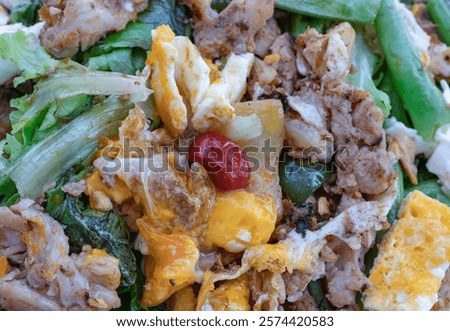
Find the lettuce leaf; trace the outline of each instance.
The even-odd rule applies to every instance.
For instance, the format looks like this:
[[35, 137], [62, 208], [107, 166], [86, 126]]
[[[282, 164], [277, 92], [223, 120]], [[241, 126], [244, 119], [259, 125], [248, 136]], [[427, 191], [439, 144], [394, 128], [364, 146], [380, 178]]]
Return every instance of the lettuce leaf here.
[[4, 33], [0, 34], [0, 59], [14, 63], [22, 74], [14, 79], [14, 85], [16, 86], [27, 80], [39, 77], [47, 74], [53, 70], [59, 62], [59, 61], [53, 59], [42, 47], [39, 42], [39, 38], [33, 33], [28, 33], [21, 29], [11, 33]]
[[11, 106], [16, 109], [10, 116], [12, 127], [11, 135], [7, 139], [2, 152], [9, 156], [6, 162], [11, 163], [26, 152], [30, 146], [41, 141], [57, 131], [65, 124], [92, 107], [93, 97], [113, 95], [122, 96], [130, 102], [146, 101], [151, 92], [146, 86], [146, 78], [141, 76], [131, 76], [113, 72], [92, 71], [81, 65], [72, 61], [62, 61], [48, 77], [40, 80], [34, 87], [33, 93], [12, 100]]
[[388, 117], [390, 113], [391, 107], [389, 96], [384, 92], [377, 88], [373, 79], [374, 74], [377, 61], [377, 57], [370, 50], [365, 42], [361, 31], [357, 30], [355, 45], [355, 48], [353, 53], [352, 64], [357, 68], [357, 72], [349, 75], [348, 78], [349, 83], [360, 89], [371, 93], [374, 98], [375, 103], [382, 111], [385, 117]]
[[0, 174], [10, 177], [15, 183], [19, 193], [23, 197], [34, 199], [42, 193], [46, 186], [57, 181], [70, 169], [84, 160], [95, 151], [100, 136], [109, 136], [117, 134], [118, 128], [126, 117], [133, 104], [127, 101], [121, 101], [119, 97], [111, 96], [106, 100], [96, 105], [92, 108], [35, 145], [28, 147], [25, 153], [12, 163], [7, 160], [0, 163]]

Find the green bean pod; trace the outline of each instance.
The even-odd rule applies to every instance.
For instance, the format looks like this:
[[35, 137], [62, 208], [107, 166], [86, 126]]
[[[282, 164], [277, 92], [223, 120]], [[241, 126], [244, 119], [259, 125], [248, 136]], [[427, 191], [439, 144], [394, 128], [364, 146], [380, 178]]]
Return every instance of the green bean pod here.
[[401, 19], [394, 0], [382, 0], [379, 13], [375, 21], [375, 24], [380, 42], [383, 51], [397, 91], [401, 99], [403, 104], [408, 112], [415, 128], [418, 132], [425, 140], [433, 141], [436, 130], [442, 125], [450, 122], [450, 109], [448, 109], [442, 94], [430, 78], [424, 68], [421, 61], [414, 48], [407, 31]]
[[285, 11], [319, 18], [337, 20], [341, 20], [356, 23], [369, 24], [373, 23], [378, 11], [380, 4], [380, 0], [335, 0], [331, 1], [325, 0], [276, 0], [276, 7]]
[[439, 35], [446, 44], [450, 46], [450, 9], [448, 1], [444, 0], [427, 0], [427, 9], [430, 16], [433, 21], [436, 25], [438, 30]]

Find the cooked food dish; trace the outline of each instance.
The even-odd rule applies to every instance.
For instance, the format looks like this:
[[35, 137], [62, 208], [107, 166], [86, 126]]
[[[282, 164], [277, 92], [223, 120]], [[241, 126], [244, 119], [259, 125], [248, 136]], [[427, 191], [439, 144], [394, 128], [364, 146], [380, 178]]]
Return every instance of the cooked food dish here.
[[286, 0], [131, 0], [119, 1], [81, 0], [0, 1], [0, 149], [0, 310], [9, 310], [323, 310], [450, 310], [450, 6], [446, 0], [432, 0], [406, 3], [395, 0], [296, 1]]

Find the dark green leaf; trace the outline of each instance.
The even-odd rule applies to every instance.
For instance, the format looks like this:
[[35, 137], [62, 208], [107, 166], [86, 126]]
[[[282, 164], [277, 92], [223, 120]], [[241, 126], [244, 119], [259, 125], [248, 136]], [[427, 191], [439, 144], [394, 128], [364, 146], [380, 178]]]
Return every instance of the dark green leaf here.
[[327, 19], [348, 21], [356, 23], [371, 24], [377, 15], [380, 5], [380, 0], [308, 0], [276, 0], [276, 6], [277, 8], [290, 12], [303, 15]]
[[13, 180], [6, 176], [0, 176], [0, 206], [4, 206], [9, 207], [15, 203], [20, 196], [19, 195], [15, 184]]
[[191, 31], [190, 25], [188, 21], [188, 17], [185, 8], [177, 5], [175, 0], [154, 0], [149, 3], [148, 9], [138, 15], [138, 21], [149, 25], [156, 29], [159, 26], [164, 24], [169, 25], [176, 35], [182, 35], [189, 36]]
[[415, 190], [419, 190], [420, 191], [431, 198], [438, 200], [448, 206], [450, 206], [450, 199], [442, 190], [437, 180], [429, 180], [421, 182], [418, 185], [409, 187], [405, 191], [405, 195], [409, 194], [410, 193]]
[[291, 160], [280, 162], [280, 184], [283, 190], [290, 199], [298, 204], [302, 204], [331, 176], [332, 172], [325, 165], [319, 164], [302, 164], [302, 160]]
[[311, 281], [308, 285], [308, 290], [310, 294], [314, 299], [316, 303], [316, 304], [321, 311], [327, 311], [336, 310], [333, 306], [328, 300], [325, 295], [326, 291], [324, 289], [324, 283], [322, 279], [314, 281]]
[[231, 0], [213, 0], [211, 4], [211, 7], [215, 10], [219, 12], [220, 12], [223, 10], [230, 4]]
[[10, 19], [12, 23], [21, 23], [26, 26], [30, 26], [33, 25], [39, 21], [38, 11], [41, 7], [40, 1], [36, 0], [32, 0], [28, 2], [30, 3], [25, 3], [14, 6], [10, 14]]
[[88, 201], [86, 204], [83, 195], [77, 198], [63, 192], [61, 188], [65, 183], [76, 181], [83, 177], [87, 171], [83, 171], [81, 175], [75, 176], [71, 178], [64, 178], [59, 184], [57, 188], [47, 192], [47, 199], [46, 212], [65, 226], [65, 233], [68, 237], [72, 252], [80, 252], [84, 245], [89, 245], [95, 248], [103, 249], [109, 254], [119, 259], [122, 278], [121, 283], [124, 286], [132, 286], [136, 280], [136, 263], [134, 255], [131, 249], [131, 245], [127, 228], [123, 219], [113, 212], [101, 212], [90, 209]]
[[301, 15], [297, 15], [293, 14], [291, 18], [291, 34], [295, 37], [305, 32], [309, 28], [314, 28], [320, 33], [324, 33], [328, 29], [332, 22], [328, 20], [325, 20], [318, 18], [309, 17]]
[[404, 124], [408, 127], [412, 127], [406, 111], [403, 106], [402, 102], [397, 92], [392, 79], [391, 74], [388, 68], [386, 68], [383, 74], [382, 79], [378, 87], [388, 95], [390, 101], [391, 107], [391, 111], [390, 116], [396, 117], [396, 119]]

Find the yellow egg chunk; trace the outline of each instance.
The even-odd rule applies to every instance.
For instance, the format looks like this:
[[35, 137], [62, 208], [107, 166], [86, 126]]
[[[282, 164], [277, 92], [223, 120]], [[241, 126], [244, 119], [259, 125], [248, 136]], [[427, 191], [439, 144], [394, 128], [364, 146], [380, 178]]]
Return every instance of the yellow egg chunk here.
[[248, 247], [266, 243], [274, 230], [276, 219], [276, 209], [274, 199], [268, 196], [263, 198], [253, 193], [240, 190], [225, 193], [217, 192], [216, 199], [207, 226], [206, 239], [216, 245], [225, 249], [230, 252], [235, 253], [244, 251]]
[[185, 287], [194, 283], [196, 278], [195, 266], [199, 258], [199, 252], [191, 238], [182, 234], [158, 234], [151, 232], [151, 228], [144, 222], [140, 220], [137, 222], [140, 233], [146, 241], [150, 255], [145, 256], [144, 265], [146, 282], [142, 299], [142, 305], [150, 307], [160, 304], [170, 297], [174, 293]]
[[163, 25], [152, 31], [153, 42], [151, 50], [147, 59], [146, 64], [151, 68], [151, 80], [150, 85], [154, 92], [156, 111], [161, 118], [165, 126], [172, 135], [177, 136], [184, 132], [187, 126], [187, 108], [183, 101], [183, 99], [179, 92], [175, 79], [175, 63], [178, 58], [178, 50], [170, 43], [175, 39], [175, 35], [168, 25]]
[[250, 295], [250, 282], [249, 277], [246, 273], [238, 278], [233, 280], [227, 280], [211, 293], [208, 299], [209, 303], [214, 311], [249, 311], [251, 307], [249, 303]]
[[0, 256], [0, 278], [1, 278], [6, 275], [7, 270], [8, 266], [7, 256]]
[[366, 308], [374, 310], [430, 310], [438, 299], [438, 293], [445, 273], [449, 266], [450, 258], [450, 208], [436, 200], [430, 198], [418, 191], [414, 191], [406, 198], [399, 215], [399, 219], [385, 237], [379, 248], [379, 254], [369, 278], [371, 285], [364, 293], [364, 304]]
[[192, 286], [188, 286], [176, 292], [171, 296], [170, 301], [170, 310], [175, 311], [196, 311], [197, 299]]

